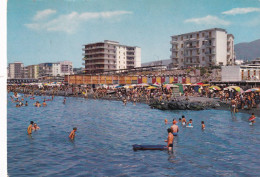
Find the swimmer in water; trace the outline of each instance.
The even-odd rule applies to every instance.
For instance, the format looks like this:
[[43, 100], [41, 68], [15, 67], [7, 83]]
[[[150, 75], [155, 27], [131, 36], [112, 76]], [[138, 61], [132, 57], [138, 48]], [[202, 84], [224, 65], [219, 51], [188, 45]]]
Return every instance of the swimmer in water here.
[[25, 106], [28, 106], [28, 102], [26, 100]]
[[32, 134], [32, 129], [34, 122], [32, 121], [30, 121], [30, 125], [28, 126], [27, 131], [28, 135]]
[[168, 125], [168, 120], [167, 119], [164, 120], [166, 125], [167, 123]]
[[32, 128], [32, 130], [36, 130], [35, 131], [40, 129], [39, 125], [38, 127], [36, 123], [35, 122]]
[[190, 119], [188, 123], [188, 126], [192, 126], [192, 119]]
[[66, 102], [66, 96], [63, 101], [63, 104], [67, 103]]
[[249, 119], [248, 119], [253, 126], [253, 123], [255, 123], [255, 118], [256, 118], [253, 112], [251, 116]]
[[75, 131], [76, 133], [77, 129], [78, 128], [74, 127], [69, 136], [70, 139], [73, 140], [74, 140], [75, 136]]
[[16, 107], [20, 107], [19, 104], [16, 104]]
[[171, 129], [169, 128], [167, 129], [168, 135], [167, 140], [164, 141], [167, 142], [167, 146], [165, 147], [167, 147], [169, 151], [171, 151], [173, 146], [173, 141], [174, 137], [172, 133], [171, 134]]
[[181, 118], [179, 118], [179, 122], [182, 122]]
[[186, 125], [186, 123], [187, 123], [184, 115], [182, 115], [182, 125]]
[[179, 129], [177, 125], [176, 124], [177, 122], [174, 118], [173, 120], [173, 124], [170, 129], [171, 129], [172, 134], [175, 136], [177, 136], [179, 131]]
[[44, 108], [46, 106], [47, 106], [46, 102], [44, 100], [42, 104]]
[[205, 126], [204, 121], [201, 121], [202, 129], [205, 129]]

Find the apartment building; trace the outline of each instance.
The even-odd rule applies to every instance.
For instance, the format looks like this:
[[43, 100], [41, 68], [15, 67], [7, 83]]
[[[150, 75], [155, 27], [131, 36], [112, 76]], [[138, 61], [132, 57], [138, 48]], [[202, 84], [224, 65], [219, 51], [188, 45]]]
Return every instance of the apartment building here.
[[138, 47], [134, 46], [128, 46], [119, 44], [119, 42], [106, 40], [103, 42], [92, 43], [90, 44], [84, 45], [84, 48], [82, 49], [84, 53], [83, 54], [84, 58], [83, 59], [84, 63], [82, 63], [85, 67], [85, 72], [88, 73], [98, 73], [106, 71], [125, 69], [127, 69], [137, 67], [141, 67], [141, 49]]
[[30, 65], [26, 67], [27, 69], [28, 75], [27, 73], [28, 77], [26, 78], [38, 79], [39, 75], [39, 66], [37, 65]]
[[234, 36], [231, 34], [227, 34], [226, 30], [219, 28], [210, 29], [188, 33], [177, 35], [172, 36], [171, 42], [172, 46], [170, 50], [171, 52], [171, 56], [172, 62], [174, 67], [182, 68], [193, 67], [199, 67], [221, 65], [232, 65], [235, 63], [234, 42]]
[[73, 74], [73, 66], [71, 61], [61, 61], [60, 63], [59, 61], [60, 67], [60, 71], [61, 73], [60, 74], [61, 76]]
[[8, 70], [9, 70], [8, 75], [9, 73], [9, 78], [12, 79], [24, 78], [24, 64], [21, 62], [15, 62], [13, 63], [9, 63]]
[[61, 70], [60, 63], [43, 63], [39, 64], [39, 77], [52, 76], [57, 77], [55, 76], [60, 76], [61, 74]]

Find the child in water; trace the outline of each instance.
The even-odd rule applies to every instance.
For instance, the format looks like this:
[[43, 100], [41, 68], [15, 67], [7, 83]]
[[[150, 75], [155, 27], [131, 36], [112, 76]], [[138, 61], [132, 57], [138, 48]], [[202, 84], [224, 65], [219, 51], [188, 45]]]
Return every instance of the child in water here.
[[255, 118], [256, 118], [253, 112], [251, 116], [248, 120], [249, 120], [251, 125], [253, 125], [254, 122], [255, 124]]
[[190, 119], [188, 123], [188, 126], [192, 126], [192, 119]]
[[167, 123], [168, 125], [168, 120], [167, 119], [164, 120], [166, 125]]
[[73, 140], [74, 140], [75, 136], [75, 131], [76, 133], [77, 129], [78, 128], [74, 127], [69, 136], [70, 139]]
[[205, 129], [205, 126], [204, 121], [201, 121], [202, 129]]

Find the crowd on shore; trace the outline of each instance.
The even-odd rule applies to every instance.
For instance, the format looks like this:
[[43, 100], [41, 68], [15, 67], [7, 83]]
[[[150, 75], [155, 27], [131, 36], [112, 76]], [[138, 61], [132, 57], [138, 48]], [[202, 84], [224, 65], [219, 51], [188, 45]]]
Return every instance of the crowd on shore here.
[[[175, 101], [181, 99], [173, 93], [173, 89], [170, 87], [158, 86], [150, 88], [146, 86], [126, 87], [121, 86], [115, 87], [101, 87], [97, 88], [78, 86], [67, 85], [53, 86], [45, 86], [39, 87], [36, 85], [8, 85], [7, 89], [9, 93], [10, 92], [19, 93], [24, 93], [26, 96], [31, 95], [32, 97], [36, 95], [42, 96], [46, 96], [48, 95], [53, 97], [57, 95], [66, 97], [71, 96], [88, 98], [99, 99], [109, 99], [122, 101], [125, 105], [129, 102], [133, 102], [134, 105], [138, 102], [141, 102], [149, 104], [154, 101]], [[232, 88], [227, 89], [219, 87], [217, 90], [211, 87], [207, 83], [207, 86], [200, 86], [184, 85], [179, 95], [185, 96], [185, 100], [189, 101], [189, 97], [197, 97], [218, 98], [219, 100], [228, 104], [237, 111], [240, 109], [250, 109], [259, 107], [260, 99], [260, 94], [259, 96], [260, 89], [248, 92], [244, 92], [241, 88], [240, 90]], [[12, 99], [18, 99], [15, 95]], [[44, 99], [43, 107], [46, 103]], [[18, 107], [19, 106], [24, 103], [19, 103]], [[35, 105], [39, 105], [37, 102]]]

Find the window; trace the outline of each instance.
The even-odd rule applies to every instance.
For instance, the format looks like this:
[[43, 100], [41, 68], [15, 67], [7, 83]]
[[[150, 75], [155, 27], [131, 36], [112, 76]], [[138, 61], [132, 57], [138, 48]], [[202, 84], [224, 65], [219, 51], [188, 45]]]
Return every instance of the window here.
[[199, 32], [197, 35], [197, 39], [199, 39]]
[[202, 37], [206, 36], [204, 35], [206, 34], [202, 33]]
[[205, 61], [205, 59], [206, 58], [202, 57], [202, 61]]
[[183, 40], [183, 36], [181, 36], [181, 40]]
[[183, 48], [183, 44], [181, 44], [181, 48]]
[[192, 35], [190, 35], [190, 38], [192, 38]]

